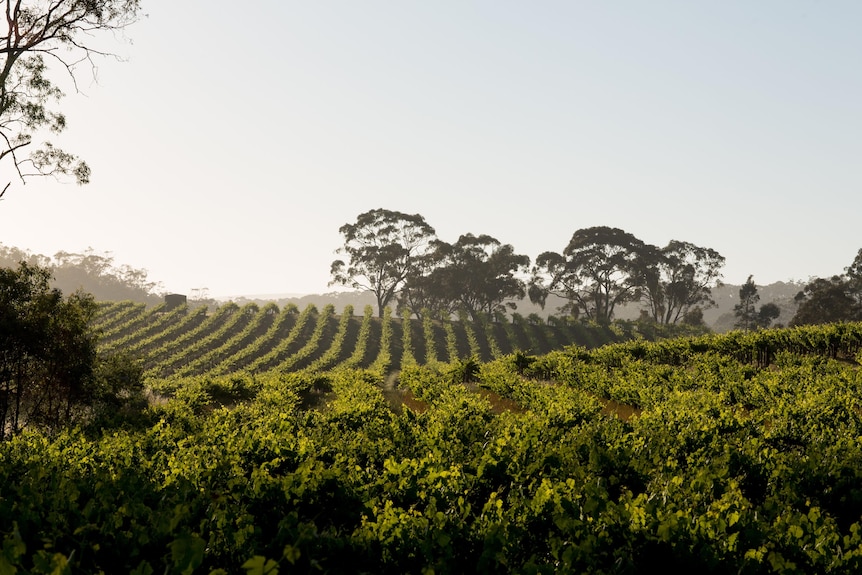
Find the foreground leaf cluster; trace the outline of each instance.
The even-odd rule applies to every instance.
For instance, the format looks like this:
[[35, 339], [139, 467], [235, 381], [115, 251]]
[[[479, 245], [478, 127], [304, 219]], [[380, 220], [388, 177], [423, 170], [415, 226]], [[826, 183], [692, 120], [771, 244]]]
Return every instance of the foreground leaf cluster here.
[[54, 436], [26, 432], [0, 445], [0, 572], [167, 573], [646, 573], [663, 572], [742, 573], [859, 573], [862, 569], [862, 380], [857, 360], [862, 327], [855, 324], [801, 332], [773, 330], [757, 334], [620, 344], [591, 351], [574, 347], [540, 357], [514, 353], [465, 369], [465, 362], [402, 363], [396, 388], [385, 393], [386, 363], [380, 368], [179, 378], [153, 382], [160, 401], [149, 408], [139, 427], [92, 434], [70, 429]]

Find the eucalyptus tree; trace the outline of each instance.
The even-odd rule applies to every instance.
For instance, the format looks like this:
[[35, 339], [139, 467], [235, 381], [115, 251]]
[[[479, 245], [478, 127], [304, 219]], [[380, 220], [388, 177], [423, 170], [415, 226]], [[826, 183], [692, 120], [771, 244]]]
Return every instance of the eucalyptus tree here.
[[438, 247], [445, 243], [436, 239], [429, 243], [429, 248], [427, 252], [415, 260], [415, 265], [411, 267], [403, 285], [398, 294], [398, 308], [415, 314], [418, 319], [424, 318], [426, 313], [433, 318], [453, 314], [454, 308], [448, 298], [443, 282], [444, 277], [436, 271], [443, 266], [442, 251]]
[[756, 307], [760, 297], [758, 293], [757, 287], [753, 280], [753, 276], [750, 275], [745, 283], [740, 287], [739, 294], [739, 301], [734, 307], [734, 314], [737, 318], [734, 326], [746, 330], [750, 330], [756, 328], [757, 322], [757, 314]]
[[492, 316], [507, 309], [517, 309], [516, 300], [524, 298], [526, 294], [526, 282], [524, 278], [529, 272], [530, 257], [516, 253], [512, 245], [502, 243], [497, 239], [485, 234], [477, 236], [469, 233], [460, 236], [454, 244], [439, 242], [435, 245], [440, 265], [431, 273], [430, 281], [435, 288], [439, 290], [444, 300], [450, 302], [453, 309], [465, 309], [475, 321], [483, 313]]
[[724, 265], [726, 259], [714, 250], [697, 246], [687, 242], [672, 240], [667, 246], [654, 253], [655, 257], [645, 268], [646, 274], [642, 292], [644, 304], [649, 314], [654, 321], [661, 324], [674, 324], [686, 317], [696, 308], [712, 307], [716, 305], [712, 297], [712, 288], [721, 286], [721, 269]]
[[345, 285], [355, 289], [370, 290], [376, 297], [379, 317], [383, 317], [383, 310], [392, 301], [428, 251], [431, 243], [436, 238], [434, 230], [420, 214], [409, 215], [401, 212], [383, 209], [375, 209], [358, 215], [356, 222], [343, 225], [338, 230], [344, 237], [344, 245], [335, 252], [347, 255], [347, 261], [339, 259], [332, 262], [330, 270], [332, 278], [328, 285]]
[[528, 291], [531, 301], [544, 307], [548, 295], [556, 295], [568, 301], [563, 309], [576, 317], [582, 316], [601, 323], [607, 323], [612, 319], [616, 306], [639, 299], [646, 280], [647, 266], [656, 260], [657, 248], [646, 244], [633, 235], [618, 228], [600, 226], [576, 230], [562, 254], [546, 251], [537, 257]]
[[[21, 183], [34, 176], [73, 176], [79, 184], [88, 183], [91, 170], [84, 161], [44, 140], [41, 147], [34, 147], [34, 139], [41, 133], [61, 133], [66, 127], [66, 117], [56, 106], [65, 95], [56, 83], [56, 71], [67, 75], [76, 89], [81, 67], [89, 67], [95, 78], [96, 58], [114, 55], [104, 49], [99, 40], [100, 36], [114, 37], [139, 18], [140, 0], [4, 0], [5, 27], [0, 24], [0, 163], [11, 167], [11, 171]], [[0, 198], [13, 183], [10, 179], [0, 191]]]

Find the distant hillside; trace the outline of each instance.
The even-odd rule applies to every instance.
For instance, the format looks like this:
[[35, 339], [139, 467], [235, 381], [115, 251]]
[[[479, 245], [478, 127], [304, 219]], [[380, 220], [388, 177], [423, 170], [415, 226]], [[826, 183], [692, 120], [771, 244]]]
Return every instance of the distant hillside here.
[[[774, 324], [786, 326], [796, 313], [797, 305], [793, 298], [805, 287], [805, 282], [776, 282], [762, 286], [758, 286], [758, 293], [760, 297], [759, 305], [774, 303], [781, 309], [781, 314]], [[721, 333], [731, 330], [736, 319], [733, 310], [738, 300], [738, 294], [741, 286], [729, 284], [713, 290], [713, 297], [719, 306], [704, 311], [704, 320], [715, 331]]]

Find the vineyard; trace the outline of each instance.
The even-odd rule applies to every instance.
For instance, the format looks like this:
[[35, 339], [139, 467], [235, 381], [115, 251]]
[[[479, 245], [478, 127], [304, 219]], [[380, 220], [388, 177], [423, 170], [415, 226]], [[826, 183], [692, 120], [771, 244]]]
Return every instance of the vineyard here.
[[259, 373], [274, 371], [320, 370], [341, 367], [367, 368], [385, 361], [388, 369], [397, 371], [402, 363], [450, 362], [470, 358], [484, 362], [517, 351], [529, 354], [542, 354], [574, 344], [590, 348], [635, 337], [631, 324], [628, 329], [570, 324], [550, 325], [529, 321], [518, 315], [508, 322], [472, 321], [464, 314], [451, 318], [419, 320], [395, 317], [389, 307], [382, 318], [374, 317], [372, 307], [367, 305], [360, 317], [349, 304], [338, 317], [331, 303], [319, 310], [312, 304], [300, 311], [295, 305], [286, 305], [280, 310], [273, 302], [262, 307], [254, 303], [241, 306], [228, 302], [209, 314], [205, 306], [191, 310], [185, 305], [166, 311], [164, 306], [149, 307], [127, 301], [103, 303], [94, 327], [101, 335], [101, 350], [106, 353], [123, 352], [143, 359], [148, 376], [157, 378], [198, 375], [223, 375], [236, 372]]
[[143, 360], [153, 401], [147, 408], [102, 431], [76, 427], [51, 436], [27, 431], [0, 445], [0, 573], [691, 573], [861, 573], [862, 564], [862, 323], [647, 340], [625, 329], [486, 321], [414, 319], [324, 309], [228, 304], [211, 313], [183, 308], [168, 311], [125, 302], [103, 304], [97, 323], [104, 353], [127, 352]]

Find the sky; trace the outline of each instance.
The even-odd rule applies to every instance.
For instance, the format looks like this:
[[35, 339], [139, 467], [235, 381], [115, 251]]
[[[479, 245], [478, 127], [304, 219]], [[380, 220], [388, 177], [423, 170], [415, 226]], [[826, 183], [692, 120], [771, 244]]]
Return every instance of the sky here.
[[[562, 252], [575, 230], [596, 226], [618, 227], [657, 247], [676, 239], [716, 250], [726, 258], [725, 283], [800, 281], [842, 273], [862, 246], [862, 2], [783, 0], [709, 2], [671, 1], [419, 1], [142, 0], [144, 17], [121, 36], [98, 39], [123, 58], [99, 60], [96, 83], [86, 69], [79, 76], [79, 94], [61, 75], [68, 129], [50, 141], [86, 159], [93, 172], [88, 186], [50, 179], [12, 185], [0, 202], [0, 244], [50, 256], [59, 251], [108, 253], [119, 264], [141, 269], [166, 292], [187, 293], [205, 288], [212, 297], [320, 293], [346, 288], [328, 286], [330, 265], [343, 241], [338, 229], [366, 211], [380, 208], [422, 215], [443, 241], [455, 242], [462, 233], [488, 234], [534, 260], [542, 251]], [[1, 163], [2, 182], [13, 179], [10, 164]]]

